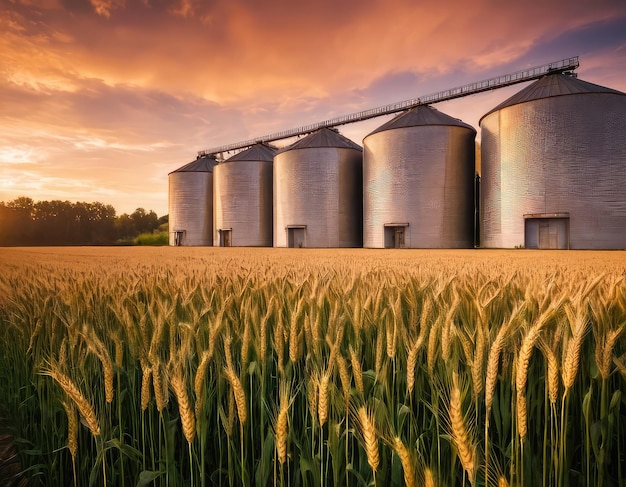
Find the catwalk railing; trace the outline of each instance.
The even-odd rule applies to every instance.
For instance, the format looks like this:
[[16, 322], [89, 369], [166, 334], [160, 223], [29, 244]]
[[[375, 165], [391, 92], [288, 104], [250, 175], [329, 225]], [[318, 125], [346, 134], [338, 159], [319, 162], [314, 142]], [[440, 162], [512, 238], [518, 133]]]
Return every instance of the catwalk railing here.
[[549, 73], [570, 71], [576, 69], [579, 65], [579, 57], [575, 56], [527, 69], [499, 76], [403, 101], [338, 117], [324, 121], [295, 128], [235, 143], [215, 147], [197, 152], [199, 156], [214, 155], [246, 148], [257, 143], [266, 143], [310, 133], [324, 127], [333, 127], [365, 120], [406, 110], [419, 105], [431, 104], [492, 90], [520, 83], [537, 79]]

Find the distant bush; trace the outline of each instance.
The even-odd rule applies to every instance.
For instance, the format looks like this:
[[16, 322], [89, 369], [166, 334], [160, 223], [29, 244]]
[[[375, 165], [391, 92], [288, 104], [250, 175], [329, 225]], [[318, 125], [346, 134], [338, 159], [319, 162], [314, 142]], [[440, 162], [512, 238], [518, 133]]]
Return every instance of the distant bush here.
[[136, 237], [133, 241], [134, 245], [145, 246], [149, 245], [154, 246], [169, 245], [169, 237], [167, 232], [160, 232], [158, 233], [143, 233]]

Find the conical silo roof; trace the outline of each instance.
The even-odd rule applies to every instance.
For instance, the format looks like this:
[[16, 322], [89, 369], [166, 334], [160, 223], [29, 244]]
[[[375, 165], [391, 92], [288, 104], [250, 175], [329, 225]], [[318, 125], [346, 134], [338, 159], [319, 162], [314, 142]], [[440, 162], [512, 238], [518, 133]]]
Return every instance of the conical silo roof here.
[[481, 117], [480, 121], [493, 112], [515, 105], [536, 100], [552, 97], [579, 94], [604, 93], [625, 95], [622, 92], [581, 80], [571, 75], [559, 74], [550, 74], [543, 77], [531, 84], [501, 103]]
[[171, 172], [170, 174], [178, 172], [213, 172], [213, 168], [217, 163], [216, 159], [211, 156], [202, 156], [191, 162]]
[[326, 127], [318, 130], [297, 141], [281, 150], [279, 153], [290, 150], [309, 148], [323, 148], [327, 147], [332, 148], [348, 148], [362, 151], [362, 147], [339, 133], [338, 131]]
[[229, 158], [223, 162], [242, 161], [272, 161], [276, 152], [275, 148], [261, 143], [257, 143], [247, 149], [236, 154]]
[[457, 126], [476, 131], [473, 127], [457, 119], [443, 113], [430, 106], [425, 105], [421, 105], [403, 112], [371, 132], [368, 136], [377, 133], [389, 130], [408, 127], [441, 125], [446, 126]]

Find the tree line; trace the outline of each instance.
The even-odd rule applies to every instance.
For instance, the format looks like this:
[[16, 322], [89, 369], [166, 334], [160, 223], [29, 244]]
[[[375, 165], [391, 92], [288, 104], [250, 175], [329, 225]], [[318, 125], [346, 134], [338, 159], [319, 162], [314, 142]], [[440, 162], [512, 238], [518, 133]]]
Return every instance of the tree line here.
[[20, 197], [8, 202], [0, 202], [0, 246], [57, 245], [104, 245], [131, 244], [142, 234], [167, 233], [168, 215], [159, 218], [154, 211], [137, 208], [131, 215], [124, 213], [118, 217], [113, 206], [97, 202], [73, 202], [56, 200], [34, 202], [30, 197]]

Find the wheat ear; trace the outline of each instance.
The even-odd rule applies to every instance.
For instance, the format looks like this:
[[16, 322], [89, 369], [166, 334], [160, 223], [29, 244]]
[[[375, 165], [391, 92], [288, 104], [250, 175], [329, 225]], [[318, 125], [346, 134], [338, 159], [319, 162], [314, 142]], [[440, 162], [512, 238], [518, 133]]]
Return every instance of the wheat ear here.
[[148, 407], [150, 399], [150, 388], [152, 372], [152, 368], [146, 364], [144, 368], [142, 364], [142, 373], [141, 396], [141, 408], [144, 412]]
[[417, 360], [418, 353], [421, 345], [419, 338], [413, 344], [410, 348], [408, 353], [407, 360], [407, 391], [410, 396], [413, 392], [415, 381], [415, 371]]
[[362, 395], [364, 395], [364, 389], [363, 376], [361, 364], [360, 359], [351, 344], [349, 347], [350, 355], [352, 370], [354, 378], [357, 391]]
[[63, 400], [63, 405], [66, 412], [67, 417], [68, 421], [68, 448], [70, 452], [73, 459], [75, 458], [77, 453], [78, 447], [78, 420], [76, 416], [76, 411], [73, 405]]
[[597, 354], [597, 358], [598, 368], [603, 379], [606, 380], [610, 376], [613, 356], [613, 349], [624, 328], [625, 327], [620, 327], [609, 332], [606, 337], [601, 352]]
[[329, 386], [330, 374], [331, 370], [327, 369], [321, 375], [319, 387], [318, 412], [318, 416], [320, 427], [324, 425], [326, 421], [328, 416], [329, 402], [328, 398], [329, 394]]
[[453, 375], [453, 384], [450, 396], [449, 412], [451, 429], [453, 439], [458, 451], [459, 458], [464, 469], [467, 473], [472, 484], [475, 477], [475, 471], [476, 465], [475, 460], [476, 452], [476, 447], [471, 441], [469, 432], [466, 426], [461, 401], [461, 393], [456, 372]]
[[361, 406], [358, 410], [358, 414], [364, 441], [368, 463], [375, 474], [379, 464], [379, 454], [378, 445], [375, 428], [371, 417], [366, 410], [364, 406]]
[[474, 352], [474, 356], [471, 363], [472, 382], [473, 386], [472, 391], [475, 402], [478, 397], [483, 391], [485, 386], [484, 377], [484, 360], [486, 348], [486, 339], [482, 326], [482, 321], [477, 324], [474, 345], [475, 347]]
[[279, 461], [282, 464], [286, 463], [287, 457], [288, 423], [288, 412], [290, 401], [290, 388], [288, 383], [284, 381], [279, 391], [280, 399], [280, 405], [275, 427], [275, 436], [276, 448]]
[[566, 353], [562, 368], [563, 383], [565, 388], [564, 395], [567, 395], [568, 390], [573, 386], [577, 374], [580, 361], [580, 354], [586, 330], [586, 322], [579, 322], [574, 335], [567, 345]]
[[176, 372], [171, 379], [171, 384], [177, 399], [179, 407], [179, 411], [183, 428], [183, 432], [188, 443], [192, 443], [194, 439], [196, 430], [195, 425], [195, 416], [190, 404], [189, 398], [185, 384], [183, 380], [181, 372]]
[[411, 456], [409, 451], [402, 441], [399, 437], [395, 437], [393, 441], [393, 447], [399, 458], [403, 469], [403, 473], [405, 482], [405, 487], [411, 487], [415, 486], [415, 473]]
[[539, 342], [539, 347], [543, 354], [547, 363], [548, 389], [548, 394], [551, 404], [556, 404], [558, 396], [560, 380], [559, 371], [559, 364], [555, 354], [544, 339]]
[[516, 406], [517, 420], [518, 433], [520, 437], [522, 444], [527, 436], [527, 403], [525, 395], [519, 392], [517, 394]]
[[99, 436], [101, 432], [99, 423], [94, 410], [90, 403], [71, 380], [69, 377], [57, 370], [51, 370], [49, 374], [59, 385], [76, 405], [81, 415], [84, 419], [93, 436]]
[[166, 408], [169, 401], [169, 389], [167, 385], [168, 378], [167, 373], [158, 360], [157, 360], [152, 369], [153, 386], [154, 390], [157, 409], [160, 413]]
[[436, 483], [435, 480], [434, 475], [431, 469], [425, 466], [424, 471], [424, 486], [427, 487], [436, 487]]
[[201, 353], [201, 359], [197, 369], [194, 379], [195, 408], [196, 419], [199, 419], [204, 402], [204, 397], [203, 393], [207, 368], [209, 363], [209, 355], [207, 349]]
[[236, 373], [231, 369], [226, 369], [226, 375], [231, 385], [234, 394], [237, 411], [239, 420], [242, 425], [246, 422], [247, 416], [247, 410], [245, 393], [240, 380]]

